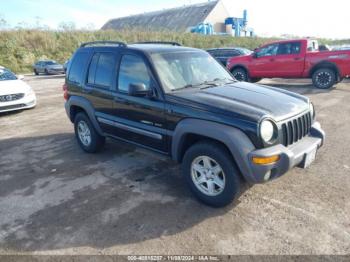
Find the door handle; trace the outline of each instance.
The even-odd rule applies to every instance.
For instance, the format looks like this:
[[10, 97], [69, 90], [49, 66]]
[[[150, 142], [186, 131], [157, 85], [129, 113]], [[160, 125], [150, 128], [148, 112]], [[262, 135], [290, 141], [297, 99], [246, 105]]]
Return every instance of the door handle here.
[[295, 57], [294, 60], [296, 60], [296, 61], [301, 59], [299, 57]]
[[125, 102], [126, 100], [120, 97], [114, 97], [114, 101], [117, 102]]
[[270, 62], [274, 62], [276, 60], [272, 58], [271, 57]]
[[89, 94], [90, 94], [94, 91], [91, 89], [83, 89], [83, 92]]
[[119, 97], [114, 97], [114, 102], [123, 104], [128, 105], [130, 105], [130, 102], [126, 99]]

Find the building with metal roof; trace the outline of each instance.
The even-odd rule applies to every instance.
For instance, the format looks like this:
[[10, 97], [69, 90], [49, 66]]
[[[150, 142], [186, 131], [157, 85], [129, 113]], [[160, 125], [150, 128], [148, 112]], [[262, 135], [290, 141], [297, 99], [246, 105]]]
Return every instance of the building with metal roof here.
[[112, 19], [105, 24], [102, 28], [102, 30], [114, 29], [114, 30], [137, 29], [149, 30], [153, 31], [158, 30], [168, 30], [182, 32], [189, 32], [194, 27], [200, 24], [207, 23], [213, 25], [214, 32], [226, 32], [225, 19], [230, 16], [223, 3], [220, 1], [209, 1], [205, 3], [191, 5], [175, 8], [152, 12], [129, 16], [120, 18]]

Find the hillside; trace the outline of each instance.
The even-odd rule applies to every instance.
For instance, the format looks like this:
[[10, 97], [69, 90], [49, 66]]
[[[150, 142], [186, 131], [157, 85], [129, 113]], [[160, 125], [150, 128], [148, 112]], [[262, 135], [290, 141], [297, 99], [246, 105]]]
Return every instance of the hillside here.
[[[253, 49], [274, 39], [268, 38], [236, 38], [225, 36], [204, 36], [187, 33], [159, 32], [125, 31], [67, 31], [63, 32], [59, 31], [29, 30], [18, 30], [14, 31], [4, 31], [0, 32], [0, 65], [7, 67], [17, 73], [21, 73], [30, 72], [32, 64], [39, 59], [52, 59], [62, 63], [69, 58], [74, 51], [82, 42], [100, 40], [113, 40], [124, 41], [128, 43], [151, 40], [175, 41], [187, 46], [202, 48], [233, 46], [238, 46]], [[339, 41], [332, 41], [322, 40], [321, 42], [325, 43], [338, 44], [349, 43], [349, 40]]]

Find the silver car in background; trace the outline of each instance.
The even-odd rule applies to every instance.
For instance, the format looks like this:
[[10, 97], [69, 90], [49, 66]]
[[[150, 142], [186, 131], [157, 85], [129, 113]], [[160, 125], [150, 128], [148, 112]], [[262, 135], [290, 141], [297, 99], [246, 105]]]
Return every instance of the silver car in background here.
[[46, 75], [53, 74], [64, 74], [65, 72], [63, 65], [60, 64], [53, 60], [47, 60], [43, 61], [40, 61], [36, 62], [33, 66], [33, 70], [35, 75], [39, 75], [41, 73], [48, 74]]

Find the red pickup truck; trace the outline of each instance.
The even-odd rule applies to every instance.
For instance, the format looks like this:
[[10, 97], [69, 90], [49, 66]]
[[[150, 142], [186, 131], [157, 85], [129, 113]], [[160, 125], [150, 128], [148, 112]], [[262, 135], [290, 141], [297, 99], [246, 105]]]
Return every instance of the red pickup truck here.
[[319, 51], [317, 41], [308, 39], [300, 39], [296, 40], [288, 40], [275, 42], [267, 44], [255, 50], [254, 54], [243, 56], [233, 57], [228, 59], [227, 66], [237, 80], [242, 81], [256, 82], [264, 78], [311, 78], [315, 87], [326, 90], [350, 75], [350, 50], [336, 51]]

